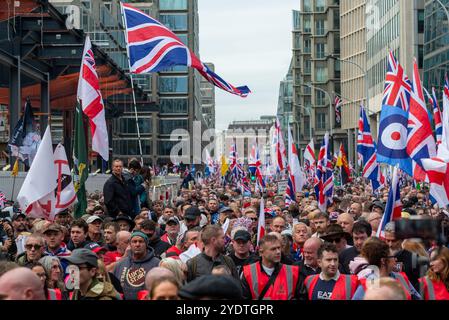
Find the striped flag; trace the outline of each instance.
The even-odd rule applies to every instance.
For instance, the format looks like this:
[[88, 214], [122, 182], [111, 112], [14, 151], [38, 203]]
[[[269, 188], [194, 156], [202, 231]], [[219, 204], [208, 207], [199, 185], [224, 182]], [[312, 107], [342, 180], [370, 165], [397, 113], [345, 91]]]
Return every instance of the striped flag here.
[[79, 77], [77, 97], [80, 101], [83, 112], [87, 115], [89, 119], [92, 138], [92, 150], [99, 153], [104, 160], [109, 161], [109, 148], [108, 135], [105, 117], [105, 110], [103, 100], [101, 95], [98, 76], [91, 43], [89, 38], [87, 35], [86, 38]]
[[300, 165], [299, 160], [298, 153], [291, 133], [290, 126], [288, 126], [288, 165], [287, 169], [288, 173], [288, 182], [286, 190], [286, 205], [296, 201], [295, 197], [296, 193], [302, 190], [305, 183], [306, 178], [304, 173]]

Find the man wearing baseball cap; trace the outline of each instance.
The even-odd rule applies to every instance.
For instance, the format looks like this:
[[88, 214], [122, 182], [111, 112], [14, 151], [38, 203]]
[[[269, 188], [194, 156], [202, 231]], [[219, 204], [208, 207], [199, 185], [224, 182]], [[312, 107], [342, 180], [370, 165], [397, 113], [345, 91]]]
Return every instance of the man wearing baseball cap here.
[[[65, 260], [71, 265], [75, 265], [79, 271], [79, 286], [74, 288], [73, 294], [70, 295], [72, 300], [122, 300], [119, 294], [109, 282], [102, 282], [97, 278], [98, 258], [94, 252], [86, 248], [81, 248], [79, 249], [75, 249], [70, 256], [62, 258]], [[67, 285], [70, 286], [77, 281], [73, 278], [74, 274], [70, 274]]]
[[248, 231], [241, 229], [243, 230], [237, 230], [234, 234], [232, 238], [232, 247], [233, 249], [229, 256], [234, 262], [236, 266], [237, 271], [240, 277], [243, 267], [243, 266], [254, 263], [258, 261], [258, 256], [250, 251], [251, 245], [251, 235]]
[[101, 245], [105, 242], [104, 241], [101, 230], [101, 227], [103, 220], [102, 218], [96, 215], [92, 215], [85, 221], [88, 225], [88, 230], [87, 239], [85, 239], [89, 242], [95, 242]]

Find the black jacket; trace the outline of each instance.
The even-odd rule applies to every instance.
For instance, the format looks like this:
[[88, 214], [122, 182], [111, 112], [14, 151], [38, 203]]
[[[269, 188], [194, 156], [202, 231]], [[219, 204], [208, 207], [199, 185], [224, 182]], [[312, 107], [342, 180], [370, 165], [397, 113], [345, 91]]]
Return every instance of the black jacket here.
[[134, 217], [133, 211], [132, 200], [130, 190], [124, 177], [122, 175], [122, 180], [118, 179], [114, 174], [105, 182], [103, 189], [104, 201], [108, 211], [108, 215], [115, 218], [121, 211], [125, 215], [132, 217]]
[[70, 240], [67, 245], [67, 249], [71, 251], [72, 251], [78, 248], [84, 248], [87, 244], [91, 243], [90, 241], [86, 241], [82, 242], [79, 246], [75, 246], [75, 245], [71, 239]]
[[354, 258], [358, 256], [359, 254], [358, 250], [354, 247], [350, 247], [342, 251], [339, 256], [339, 260], [340, 264], [339, 269], [341, 273], [346, 274], [351, 274], [349, 266], [349, 263], [354, 260]]
[[413, 253], [407, 250], [401, 250], [395, 254], [396, 258], [401, 270], [397, 270], [403, 272], [406, 274], [414, 288], [419, 288], [419, 283], [418, 279], [425, 274], [420, 275], [419, 265], [417, 263], [417, 259], [418, 257], [416, 253]]
[[256, 262], [259, 261], [260, 257], [255, 254], [251, 253], [246, 259], [241, 259], [236, 256], [234, 252], [232, 252], [229, 256], [233, 261], [236, 267], [237, 271], [239, 275], [240, 276], [243, 271], [243, 266], [251, 264]]
[[171, 245], [161, 240], [160, 237], [158, 237], [152, 241], [150, 241], [148, 245], [154, 250], [154, 255], [159, 258], [162, 254], [163, 253], [171, 247]]

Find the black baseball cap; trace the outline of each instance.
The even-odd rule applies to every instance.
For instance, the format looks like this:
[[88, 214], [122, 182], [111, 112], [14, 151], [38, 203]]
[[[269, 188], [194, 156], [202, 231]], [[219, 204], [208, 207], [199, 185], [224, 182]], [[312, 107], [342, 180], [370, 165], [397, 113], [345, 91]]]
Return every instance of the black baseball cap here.
[[241, 240], [247, 242], [251, 240], [251, 236], [249, 232], [245, 230], [239, 230], [235, 232], [233, 240]]
[[192, 207], [187, 208], [184, 215], [184, 218], [189, 220], [193, 220], [202, 215], [198, 207], [194, 206], [190, 206]]

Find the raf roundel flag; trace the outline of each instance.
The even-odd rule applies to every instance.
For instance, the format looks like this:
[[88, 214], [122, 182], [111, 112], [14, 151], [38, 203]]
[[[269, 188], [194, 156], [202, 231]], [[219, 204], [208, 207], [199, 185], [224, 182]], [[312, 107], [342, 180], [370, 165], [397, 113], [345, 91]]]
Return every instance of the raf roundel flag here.
[[386, 105], [382, 107], [382, 108], [379, 130], [377, 150], [377, 161], [380, 163], [385, 163], [394, 166], [399, 165], [399, 168], [411, 176], [413, 176], [412, 165], [412, 161], [406, 150], [408, 133], [407, 129], [408, 119], [408, 113], [400, 108]]

